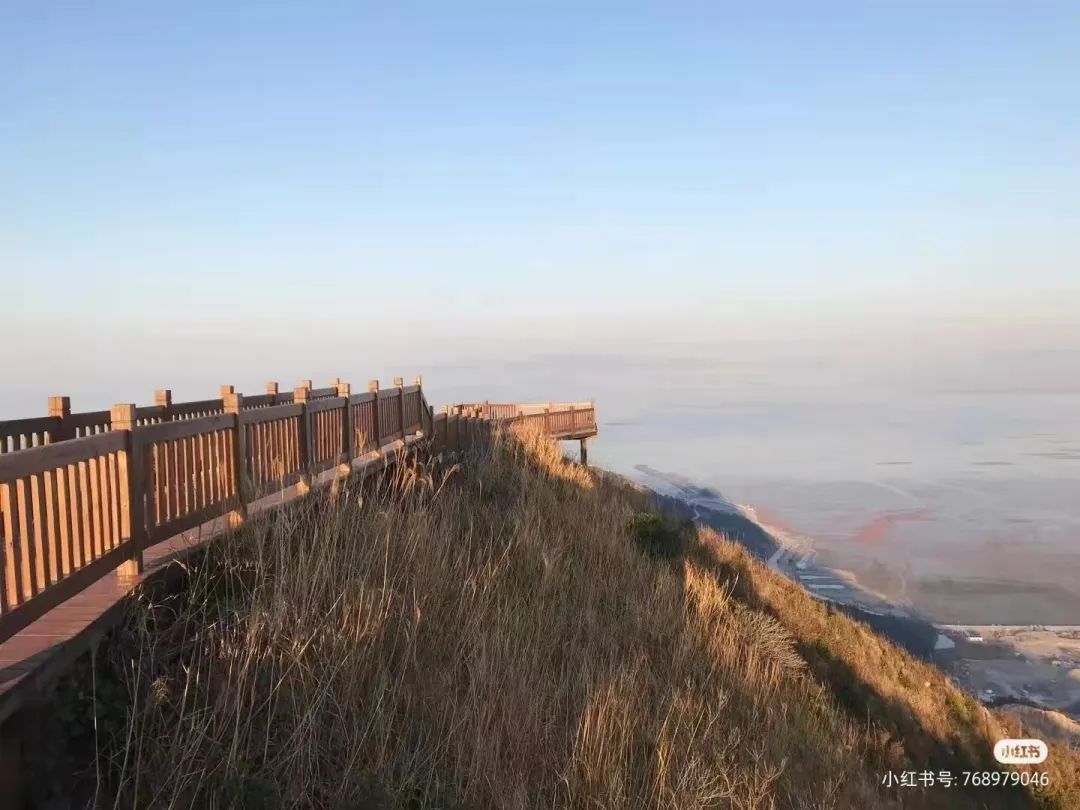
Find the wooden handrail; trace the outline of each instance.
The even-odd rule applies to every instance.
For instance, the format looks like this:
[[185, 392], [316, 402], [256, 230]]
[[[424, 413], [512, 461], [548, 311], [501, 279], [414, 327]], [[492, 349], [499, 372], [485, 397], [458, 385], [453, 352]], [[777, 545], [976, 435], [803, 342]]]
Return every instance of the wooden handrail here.
[[393, 388], [381, 390], [374, 380], [366, 393], [352, 394], [349, 384], [336, 380], [331, 388], [313, 389], [308, 380], [291, 394], [279, 393], [275, 382], [249, 402], [231, 386], [222, 386], [222, 398], [173, 404], [169, 390], [156, 392], [154, 406], [115, 405], [112, 410], [72, 414], [68, 397], [52, 397], [49, 416], [0, 422], [0, 472], [0, 643], [110, 572], [125, 574], [141, 572], [144, 549], [227, 514], [234, 526], [244, 521], [248, 504], [295, 484], [303, 492], [354, 472], [380, 469], [417, 441], [424, 441], [434, 454], [462, 452], [483, 439], [492, 423], [540, 423], [554, 438], [584, 438], [596, 434], [593, 403], [542, 404], [461, 404], [436, 415], [426, 399], [420, 378], [408, 387], [397, 377]]

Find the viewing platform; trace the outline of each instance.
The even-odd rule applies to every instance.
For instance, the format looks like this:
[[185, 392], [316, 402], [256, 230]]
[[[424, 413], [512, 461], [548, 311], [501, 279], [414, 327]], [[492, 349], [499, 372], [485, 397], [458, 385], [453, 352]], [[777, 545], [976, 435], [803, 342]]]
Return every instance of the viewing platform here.
[[339, 379], [326, 388], [313, 388], [310, 379], [288, 393], [269, 383], [264, 394], [246, 396], [225, 385], [216, 399], [174, 404], [170, 390], [157, 391], [154, 405], [119, 404], [106, 411], [72, 413], [68, 397], [51, 397], [48, 416], [0, 422], [0, 763], [0, 792], [19, 753], [9, 722], [21, 708], [40, 698], [50, 684], [123, 616], [123, 603], [145, 582], [160, 575], [195, 548], [238, 527], [253, 514], [272, 509], [348, 477], [364, 477], [391, 467], [415, 447], [436, 456], [466, 453], [494, 423], [534, 425], [556, 439], [581, 441], [581, 462], [587, 462], [585, 441], [597, 434], [594, 404], [590, 403], [468, 403], [445, 407], [439, 414], [428, 403], [420, 377], [409, 387], [399, 377], [389, 389], [373, 380], [361, 394]]

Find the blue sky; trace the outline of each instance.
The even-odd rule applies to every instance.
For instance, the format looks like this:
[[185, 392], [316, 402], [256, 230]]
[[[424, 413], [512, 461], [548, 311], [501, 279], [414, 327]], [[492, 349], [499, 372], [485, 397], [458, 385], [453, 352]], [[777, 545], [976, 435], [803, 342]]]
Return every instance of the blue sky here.
[[[655, 338], [696, 343], [770, 335], [781, 341], [871, 334], [886, 342], [961, 324], [967, 340], [1080, 345], [1080, 5], [1036, 3], [766, 4], [682, 3], [13, 3], [0, 12], [0, 265], [5, 315], [0, 331], [8, 359], [34, 399], [57, 377], [116, 382], [108, 368], [120, 357], [142, 378], [203, 363], [208, 377], [276, 359], [290, 374], [299, 351], [333, 337], [333, 364], [413, 362], [519, 351], [627, 350]], [[73, 345], [111, 363], [73, 359]], [[356, 339], [358, 322], [382, 338]]]

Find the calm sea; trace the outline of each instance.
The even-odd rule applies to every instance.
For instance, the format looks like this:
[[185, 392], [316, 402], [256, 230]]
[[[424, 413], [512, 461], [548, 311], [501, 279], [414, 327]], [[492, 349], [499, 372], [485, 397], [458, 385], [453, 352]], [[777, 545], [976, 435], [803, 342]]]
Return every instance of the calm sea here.
[[[716, 489], [729, 501], [753, 507], [762, 521], [803, 539], [823, 564], [852, 572], [863, 586], [911, 606], [940, 623], [1080, 624], [1080, 391], [1020, 380], [988, 361], [966, 376], [962, 370], [838, 362], [816, 356], [727, 360], [710, 353], [672, 354], [665, 356], [550, 357], [503, 367], [494, 387], [535, 396], [554, 387], [597, 399], [601, 434], [590, 449], [590, 461], [636, 478], [639, 464]], [[964, 389], [956, 384], [963, 379], [978, 385]]]

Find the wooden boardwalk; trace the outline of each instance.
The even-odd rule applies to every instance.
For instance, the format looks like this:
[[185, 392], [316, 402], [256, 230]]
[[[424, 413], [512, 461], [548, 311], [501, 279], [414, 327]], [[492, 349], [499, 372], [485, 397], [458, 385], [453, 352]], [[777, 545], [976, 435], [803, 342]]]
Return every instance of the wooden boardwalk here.
[[269, 510], [350, 475], [363, 476], [395, 464], [415, 444], [436, 454], [466, 451], [492, 422], [534, 425], [555, 438], [581, 441], [582, 461], [586, 461], [586, 440], [597, 434], [593, 403], [467, 403], [445, 408], [439, 415], [427, 404], [419, 377], [414, 386], [380, 389], [374, 380], [366, 393], [353, 395], [347, 382], [313, 390], [309, 381], [285, 395], [271, 382], [265, 395], [245, 398], [224, 385], [221, 399], [174, 404], [168, 391], [157, 393], [155, 406], [118, 405], [109, 411], [72, 414], [66, 397], [52, 398], [49, 416], [0, 423], [0, 744], [6, 720], [47, 692], [48, 686], [120, 620], [129, 599], [149, 581], [180, 571], [169, 565], [210, 539], [227, 533], [251, 515]]
[[[42, 695], [51, 683], [71, 666], [72, 662], [98, 642], [122, 617], [127, 601], [148, 581], [167, 577], [169, 563], [182, 560], [192, 549], [234, 529], [226, 514], [163, 541], [144, 551], [144, 570], [132, 576], [114, 570], [45, 614], [0, 644], [0, 726], [24, 705]], [[402, 450], [423, 440], [415, 437], [404, 443], [398, 442], [377, 454], [354, 462], [355, 472], [362, 475], [394, 464]], [[248, 505], [249, 517], [301, 498], [306, 494], [298, 484]], [[330, 470], [313, 482], [313, 488], [328, 486], [339, 476]]]

